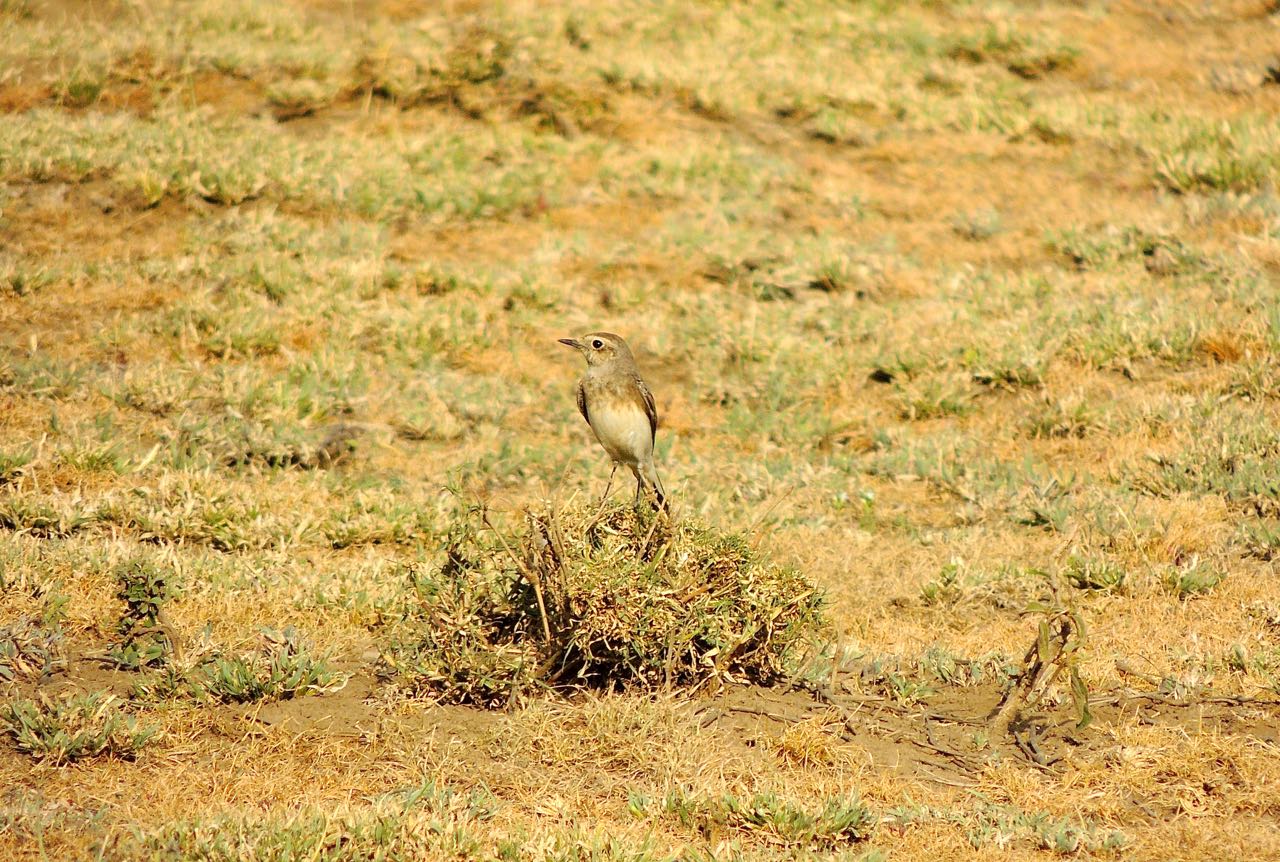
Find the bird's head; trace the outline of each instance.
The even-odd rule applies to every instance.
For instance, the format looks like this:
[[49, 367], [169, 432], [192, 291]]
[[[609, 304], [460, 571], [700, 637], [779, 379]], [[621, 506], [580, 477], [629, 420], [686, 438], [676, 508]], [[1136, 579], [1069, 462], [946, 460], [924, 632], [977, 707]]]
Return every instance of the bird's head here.
[[606, 332], [594, 332], [577, 339], [558, 339], [561, 343], [579, 350], [585, 358], [589, 366], [605, 365], [619, 359], [634, 361], [630, 350], [625, 341], [618, 335]]

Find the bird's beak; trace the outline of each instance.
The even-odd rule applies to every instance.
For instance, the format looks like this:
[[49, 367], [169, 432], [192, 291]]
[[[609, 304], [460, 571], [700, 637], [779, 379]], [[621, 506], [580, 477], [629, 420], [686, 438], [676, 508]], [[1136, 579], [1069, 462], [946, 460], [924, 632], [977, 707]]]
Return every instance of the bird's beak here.
[[564, 338], [557, 341], [562, 344], [572, 347], [579, 350], [583, 350], [583, 345], [575, 339]]

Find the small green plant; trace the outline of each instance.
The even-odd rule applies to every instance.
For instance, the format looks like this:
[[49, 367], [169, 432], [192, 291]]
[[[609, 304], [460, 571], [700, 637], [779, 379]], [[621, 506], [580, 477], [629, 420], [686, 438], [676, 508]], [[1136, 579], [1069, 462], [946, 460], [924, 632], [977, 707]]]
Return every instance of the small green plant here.
[[1028, 80], [1041, 78], [1053, 72], [1072, 67], [1081, 52], [1075, 47], [1058, 43], [1053, 43], [1038, 35], [1019, 32], [1004, 21], [989, 25], [982, 32], [956, 37], [945, 52], [953, 59], [974, 63], [991, 62], [999, 63], [1015, 75]]
[[955, 602], [964, 594], [959, 582], [960, 563], [952, 562], [942, 566], [939, 575], [925, 584], [921, 589], [921, 599], [925, 605], [950, 604]]
[[974, 211], [954, 214], [949, 222], [954, 233], [963, 238], [972, 242], [982, 242], [995, 236], [1003, 230], [1002, 220], [999, 211], [989, 208]]
[[1274, 123], [1247, 116], [1230, 122], [1200, 121], [1187, 125], [1178, 140], [1156, 155], [1156, 178], [1171, 191], [1182, 193], [1213, 191], [1247, 192], [1264, 188], [1275, 180], [1280, 161], [1277, 151], [1277, 134]]
[[310, 78], [292, 78], [278, 81], [267, 87], [266, 96], [275, 116], [279, 120], [287, 120], [310, 115], [330, 105], [336, 96], [336, 88]]
[[1197, 557], [1182, 564], [1169, 567], [1164, 576], [1164, 585], [1172, 593], [1180, 598], [1185, 599], [1208, 593], [1222, 580], [1223, 575], [1220, 569], [1208, 562]]
[[1039, 616], [1036, 637], [1023, 659], [1021, 670], [1015, 676], [991, 720], [992, 735], [1001, 739], [1022, 719], [1023, 711], [1033, 708], [1040, 702], [1048, 688], [1062, 675], [1068, 676], [1070, 694], [1076, 710], [1077, 727], [1082, 729], [1092, 722], [1087, 686], [1079, 671], [1082, 650], [1087, 642], [1087, 630], [1083, 617], [1073, 606], [1059, 602], [1056, 595], [1049, 600], [1030, 603], [1024, 613]]
[[175, 590], [171, 583], [169, 574], [147, 560], [139, 558], [122, 563], [116, 567], [115, 574], [120, 586], [116, 597], [126, 605], [116, 628], [120, 639], [107, 653], [119, 667], [130, 670], [154, 667], [164, 663], [178, 648], [175, 636], [163, 613], [163, 607], [173, 596]]
[[50, 286], [56, 278], [49, 266], [32, 265], [31, 261], [7, 256], [0, 256], [0, 296], [28, 296]]
[[1031, 438], [1041, 439], [1083, 438], [1102, 425], [1098, 411], [1085, 401], [1045, 400], [1038, 411], [1033, 412], [1026, 422], [1025, 428]]
[[116, 705], [117, 698], [100, 692], [54, 698], [39, 692], [35, 700], [23, 699], [0, 706], [0, 725], [13, 739], [18, 750], [35, 758], [59, 764], [81, 759], [105, 756], [132, 759], [156, 732], [153, 728], [139, 728], [135, 718], [122, 712]]
[[23, 475], [25, 469], [31, 462], [34, 456], [29, 452], [7, 453], [0, 453], [0, 487], [13, 482]]
[[958, 384], [931, 379], [920, 382], [896, 386], [899, 417], [911, 421], [932, 419], [948, 416], [964, 416], [971, 412], [974, 406], [971, 394]]
[[937, 646], [930, 646], [917, 660], [919, 669], [945, 685], [966, 686], [986, 681], [994, 680], [1004, 684], [1017, 675], [1018, 667], [1001, 653], [993, 652], [970, 659], [956, 656], [947, 649]]
[[62, 649], [63, 633], [56, 621], [45, 622], [34, 619], [21, 619], [0, 628], [0, 681], [12, 682], [18, 679], [34, 680], [40, 679], [66, 667], [66, 658]]
[[998, 356], [983, 362], [966, 363], [973, 367], [972, 378], [976, 383], [989, 388], [1012, 391], [1043, 386], [1048, 367], [1047, 359], [1036, 356]]
[[860, 681], [863, 689], [879, 692], [902, 704], [913, 704], [934, 693], [934, 689], [926, 682], [903, 672], [902, 663], [896, 656], [879, 656], [866, 663], [860, 671]]
[[902, 384], [917, 378], [933, 365], [932, 361], [920, 355], [912, 355], [896, 354], [890, 357], [877, 358], [873, 369], [869, 376], [872, 381], [879, 383], [895, 383]]
[[57, 506], [19, 494], [11, 494], [4, 498], [0, 498], [0, 528], [6, 529], [40, 538], [64, 538], [79, 531], [94, 521], [96, 516], [76, 509], [68, 504]]
[[1104, 558], [1072, 555], [1068, 560], [1064, 574], [1069, 583], [1077, 589], [1109, 593], [1120, 592], [1124, 587], [1127, 573], [1124, 568]]
[[874, 813], [857, 798], [843, 797], [827, 799], [819, 810], [811, 810], [770, 793], [758, 793], [746, 799], [729, 794], [719, 797], [698, 797], [681, 789], [671, 790], [659, 804], [635, 793], [629, 797], [629, 808], [636, 817], [656, 814], [673, 819], [684, 827], [705, 832], [711, 830], [733, 830], [750, 839], [797, 849], [830, 850], [863, 841], [870, 835], [877, 819]]
[[1280, 558], [1280, 521], [1272, 520], [1259, 520], [1242, 523], [1240, 530], [1240, 537], [1249, 555], [1267, 561], [1273, 561]]
[[1034, 483], [1022, 494], [1023, 510], [1015, 517], [1018, 522], [1031, 527], [1043, 527], [1059, 533], [1064, 532], [1074, 507], [1070, 492], [1076, 481], [1076, 477], [1072, 476], [1063, 481], [1053, 477]]
[[1176, 236], [1163, 233], [1154, 233], [1135, 225], [1122, 226], [1110, 225], [1103, 229], [1080, 229], [1074, 228], [1051, 232], [1046, 239], [1052, 249], [1068, 258], [1080, 270], [1104, 270], [1126, 262], [1142, 262], [1145, 269], [1155, 275], [1173, 275], [1191, 272], [1205, 265], [1200, 255]]
[[145, 699], [186, 698], [202, 702], [239, 703], [285, 700], [332, 690], [345, 683], [346, 678], [330, 666], [326, 658], [312, 656], [293, 627], [287, 627], [282, 631], [262, 629], [258, 650], [240, 655], [211, 654], [188, 668], [180, 670], [171, 666], [135, 684], [134, 695]]
[[125, 462], [121, 456], [116, 445], [111, 443], [69, 447], [58, 451], [58, 462], [75, 469], [87, 472], [110, 473], [121, 473]]
[[82, 108], [87, 107], [97, 102], [103, 91], [105, 82], [104, 77], [99, 71], [78, 70], [67, 78], [59, 82], [57, 88], [58, 100], [65, 106], [73, 108]]

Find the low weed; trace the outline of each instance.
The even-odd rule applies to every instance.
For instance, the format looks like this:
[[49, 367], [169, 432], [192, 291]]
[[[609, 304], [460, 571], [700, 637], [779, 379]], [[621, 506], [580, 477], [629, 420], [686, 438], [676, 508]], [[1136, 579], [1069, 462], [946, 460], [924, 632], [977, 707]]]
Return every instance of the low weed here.
[[926, 827], [933, 823], [947, 823], [964, 829], [969, 845], [976, 850], [1001, 848], [1006, 850], [1012, 845], [1037, 850], [1046, 850], [1064, 856], [1071, 856], [1081, 853], [1118, 853], [1128, 846], [1129, 840], [1125, 834], [1117, 830], [1110, 830], [1090, 820], [1056, 816], [1047, 812], [1029, 812], [1015, 806], [983, 803], [974, 809], [944, 809], [927, 806], [909, 806], [889, 810], [885, 815], [885, 821], [900, 828]]
[[705, 834], [736, 833], [752, 841], [796, 849], [829, 851], [865, 840], [870, 834], [877, 820], [875, 814], [856, 797], [830, 798], [815, 811], [771, 793], [758, 793], [746, 798], [728, 794], [718, 797], [698, 796], [682, 789], [674, 789], [659, 801], [634, 793], [629, 795], [628, 808], [635, 817], [657, 816], [673, 820], [685, 828]]
[[117, 625], [117, 630], [120, 640], [110, 648], [107, 656], [123, 669], [134, 670], [158, 666], [166, 661], [177, 648], [172, 630], [163, 620], [163, 606], [176, 594], [171, 575], [146, 559], [139, 558], [119, 564], [114, 571], [120, 587], [116, 597], [126, 605]]
[[169, 667], [140, 681], [134, 687], [135, 696], [146, 699], [188, 698], [198, 702], [243, 703], [285, 700], [331, 690], [345, 683], [345, 676], [333, 669], [324, 656], [314, 656], [292, 626], [281, 631], [265, 629], [260, 633], [260, 644], [255, 651], [237, 655], [230, 655], [214, 652], [195, 659], [185, 668]]
[[67, 663], [63, 645], [64, 637], [61, 627], [54, 621], [43, 621], [31, 618], [24, 618], [0, 627], [0, 682], [13, 682], [19, 680], [40, 680], [66, 668]]
[[957, 36], [946, 50], [947, 57], [973, 63], [993, 62], [1002, 65], [1010, 72], [1024, 79], [1036, 79], [1073, 66], [1080, 52], [1073, 46], [1053, 41], [1038, 33], [1019, 31], [1004, 20], [989, 25], [979, 33]]
[[1167, 590], [1179, 598], [1186, 599], [1209, 593], [1218, 585], [1224, 576], [1220, 568], [1206, 560], [1195, 557], [1183, 564], [1169, 566], [1163, 576], [1163, 582]]
[[1103, 557], [1091, 556], [1079, 556], [1074, 554], [1069, 557], [1063, 574], [1071, 585], [1081, 590], [1109, 593], [1123, 592], [1126, 585], [1127, 572], [1123, 567]]
[[103, 756], [133, 759], [156, 732], [150, 728], [139, 728], [135, 718], [121, 711], [114, 696], [96, 692], [55, 698], [39, 692], [34, 700], [22, 699], [0, 705], [0, 725], [12, 738], [18, 750], [35, 758], [58, 764]]
[[1152, 459], [1154, 466], [1145, 470], [1136, 469], [1130, 473], [1130, 481], [1138, 490], [1167, 498], [1182, 493], [1216, 494], [1233, 506], [1261, 517], [1280, 517], [1280, 436], [1269, 421], [1253, 417], [1225, 417], [1216, 434], [1198, 436], [1183, 452], [1170, 456], [1157, 456]]
[[931, 378], [915, 383], [897, 385], [895, 394], [900, 418], [911, 421], [927, 420], [950, 416], [965, 416], [974, 409], [972, 394], [957, 382]]

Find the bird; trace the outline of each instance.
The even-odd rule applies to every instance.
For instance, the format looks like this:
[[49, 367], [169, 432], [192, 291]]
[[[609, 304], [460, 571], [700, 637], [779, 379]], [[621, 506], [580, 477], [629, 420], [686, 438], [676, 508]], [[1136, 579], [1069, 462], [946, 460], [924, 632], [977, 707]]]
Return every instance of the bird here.
[[587, 362], [587, 370], [577, 384], [576, 396], [578, 408], [600, 444], [614, 462], [602, 501], [607, 498], [619, 465], [629, 468], [637, 480], [636, 503], [647, 492], [652, 494], [656, 509], [667, 511], [667, 499], [654, 462], [654, 448], [658, 419], [654, 396], [640, 375], [632, 352], [622, 337], [608, 332], [591, 332], [579, 339], [563, 338], [558, 341], [581, 352]]

